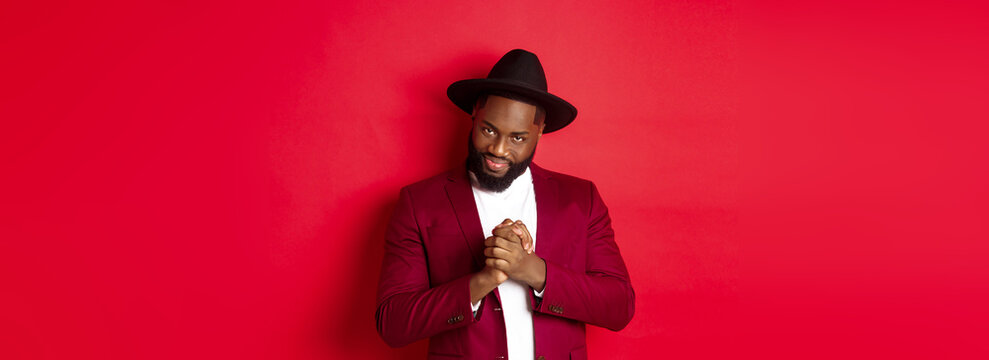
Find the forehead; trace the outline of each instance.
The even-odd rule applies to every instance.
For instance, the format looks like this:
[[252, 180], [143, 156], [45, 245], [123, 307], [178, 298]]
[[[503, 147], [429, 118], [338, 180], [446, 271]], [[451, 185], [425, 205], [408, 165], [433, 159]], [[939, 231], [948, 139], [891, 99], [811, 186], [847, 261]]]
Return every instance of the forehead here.
[[485, 106], [477, 111], [477, 121], [485, 121], [503, 130], [520, 131], [530, 131], [532, 127], [535, 127], [536, 106], [522, 102], [498, 96], [492, 95], [487, 98]]

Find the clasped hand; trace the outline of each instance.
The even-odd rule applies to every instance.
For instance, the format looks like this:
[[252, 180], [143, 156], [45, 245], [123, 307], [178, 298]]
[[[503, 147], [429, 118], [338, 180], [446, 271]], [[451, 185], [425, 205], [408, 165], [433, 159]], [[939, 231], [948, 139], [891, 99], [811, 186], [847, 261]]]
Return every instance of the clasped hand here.
[[533, 252], [533, 243], [532, 238], [524, 223], [507, 219], [492, 230], [493, 235], [485, 239], [485, 250], [484, 250], [486, 270], [491, 272], [495, 279], [499, 284], [509, 278], [531, 284], [533, 262], [541, 260]]

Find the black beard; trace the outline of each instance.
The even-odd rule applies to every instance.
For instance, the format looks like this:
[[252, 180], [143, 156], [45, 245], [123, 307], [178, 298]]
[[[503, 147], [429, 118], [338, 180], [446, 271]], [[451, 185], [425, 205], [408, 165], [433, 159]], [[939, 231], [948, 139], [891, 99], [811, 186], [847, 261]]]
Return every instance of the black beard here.
[[[467, 169], [474, 173], [480, 186], [484, 189], [500, 193], [507, 189], [517, 177], [524, 173], [532, 161], [535, 154], [535, 148], [529, 157], [518, 163], [510, 163], [509, 167], [504, 176], [500, 177], [491, 176], [485, 172], [484, 165], [484, 154], [477, 151], [472, 138], [469, 138], [468, 153], [466, 164]], [[500, 158], [490, 154], [485, 154], [494, 158]]]

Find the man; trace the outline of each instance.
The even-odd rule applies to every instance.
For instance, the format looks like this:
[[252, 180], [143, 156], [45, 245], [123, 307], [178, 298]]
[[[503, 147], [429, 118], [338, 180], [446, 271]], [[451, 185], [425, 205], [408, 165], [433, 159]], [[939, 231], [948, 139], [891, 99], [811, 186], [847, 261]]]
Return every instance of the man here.
[[618, 331], [626, 326], [634, 314], [634, 295], [624, 262], [615, 241], [608, 212], [594, 184], [588, 181], [542, 169], [531, 162], [541, 135], [564, 128], [577, 116], [575, 107], [548, 92], [543, 68], [535, 54], [519, 49], [508, 52], [493, 68], [486, 79], [461, 80], [448, 87], [448, 97], [472, 117], [466, 166], [404, 187], [386, 235], [385, 253], [379, 286], [376, 318], [379, 335], [391, 346], [398, 347], [429, 337], [429, 359], [586, 359], [585, 323]]

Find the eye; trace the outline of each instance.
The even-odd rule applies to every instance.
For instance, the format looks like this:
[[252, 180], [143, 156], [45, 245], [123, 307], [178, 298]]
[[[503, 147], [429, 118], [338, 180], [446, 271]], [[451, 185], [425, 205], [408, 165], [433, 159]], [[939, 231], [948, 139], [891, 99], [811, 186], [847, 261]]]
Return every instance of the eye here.
[[483, 127], [481, 130], [482, 133], [488, 135], [493, 135], [494, 133], [495, 132], [491, 129], [486, 127]]
[[524, 137], [516, 135], [517, 136], [512, 137], [513, 140], [518, 143], [524, 142], [526, 140]]

